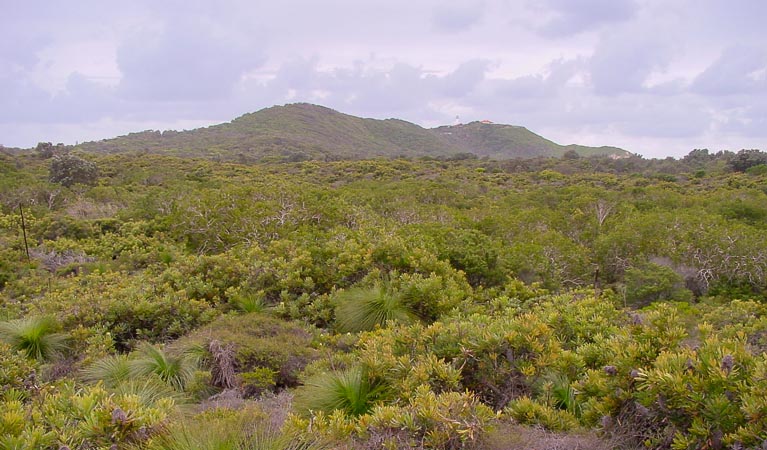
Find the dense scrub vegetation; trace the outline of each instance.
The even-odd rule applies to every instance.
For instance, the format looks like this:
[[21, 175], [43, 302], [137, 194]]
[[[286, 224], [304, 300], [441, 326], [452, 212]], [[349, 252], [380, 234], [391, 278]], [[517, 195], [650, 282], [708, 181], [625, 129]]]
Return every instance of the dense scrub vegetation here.
[[[0, 156], [0, 449], [161, 448], [165, 449], [356, 448], [533, 448], [531, 441], [571, 440], [572, 447], [685, 449], [762, 448], [767, 442], [767, 177], [761, 152], [718, 153], [696, 150], [680, 161], [617, 160], [579, 157], [499, 162], [474, 158], [454, 161], [408, 159], [243, 165], [148, 155], [63, 155], [67, 149], [44, 146], [39, 152]], [[83, 170], [77, 176], [57, 177], [63, 161]]]

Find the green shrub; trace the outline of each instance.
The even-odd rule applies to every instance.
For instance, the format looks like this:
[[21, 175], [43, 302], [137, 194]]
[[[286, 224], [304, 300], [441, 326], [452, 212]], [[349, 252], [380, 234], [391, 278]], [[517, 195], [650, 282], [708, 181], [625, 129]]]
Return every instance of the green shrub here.
[[699, 448], [723, 446], [738, 446], [750, 448], [755, 445], [760, 445], [767, 434], [767, 427], [762, 419], [767, 411], [767, 401], [760, 396], [767, 386], [764, 378], [756, 378], [765, 372], [765, 356], [756, 357], [747, 350], [742, 341], [722, 341], [715, 337], [708, 337], [697, 350], [685, 348], [661, 354], [650, 369], [640, 373], [637, 397], [644, 406], [665, 418], [674, 429], [674, 448]]
[[648, 263], [642, 266], [629, 268], [625, 271], [626, 299], [628, 304], [635, 307], [644, 306], [656, 301], [668, 300], [687, 301], [692, 300], [692, 293], [684, 288], [684, 279], [670, 268], [652, 263]]
[[241, 381], [244, 395], [248, 397], [256, 397], [263, 392], [273, 392], [276, 388], [276, 384], [277, 372], [272, 369], [265, 367], [257, 367], [248, 372], [243, 372], [239, 374]]
[[530, 425], [538, 425], [553, 431], [569, 431], [575, 429], [579, 426], [578, 420], [572, 413], [565, 410], [554, 408], [550, 406], [538, 403], [527, 397], [522, 397], [512, 402], [503, 412], [510, 416], [520, 423]]
[[410, 400], [402, 405], [376, 405], [369, 413], [358, 416], [350, 416], [338, 410], [329, 414], [319, 411], [308, 417], [290, 416], [285, 428], [287, 433], [295, 435], [297, 439], [310, 441], [318, 439], [328, 443], [331, 448], [421, 448], [462, 449], [481, 448], [481, 440], [486, 428], [496, 416], [491, 409], [484, 405], [472, 394], [452, 392], [436, 394], [423, 385], [414, 392]]
[[36, 372], [37, 366], [36, 362], [25, 357], [23, 353], [16, 352], [11, 347], [4, 343], [0, 342], [0, 388], [4, 391], [10, 389], [22, 389], [25, 385]]
[[767, 175], [767, 164], [759, 164], [750, 167], [744, 172], [748, 174], [748, 175], [755, 176]]
[[125, 388], [121, 391], [108, 391], [101, 386], [77, 387], [69, 382], [56, 387], [47, 387], [41, 390], [32, 401], [0, 400], [0, 408], [4, 413], [0, 418], [0, 442], [5, 448], [24, 449], [46, 449], [67, 446], [71, 448], [108, 447], [116, 442], [126, 444], [143, 442], [162, 427], [175, 409], [175, 400], [162, 388], [150, 388], [148, 384], [136, 385], [132, 388]]
[[138, 340], [162, 341], [179, 337], [193, 329], [214, 319], [220, 313], [204, 300], [190, 299], [184, 291], [176, 291], [146, 273], [134, 274], [107, 271], [102, 273], [94, 273], [63, 280], [58, 289], [48, 292], [41, 298], [34, 301], [40, 310], [58, 317], [66, 330], [80, 326], [107, 329], [116, 348], [123, 351], [129, 349]]
[[[284, 321], [261, 313], [249, 313], [240, 315], [226, 315], [186, 336], [173, 344], [173, 348], [182, 349], [196, 346], [207, 348], [211, 340], [217, 340], [222, 347], [232, 346], [234, 353], [235, 371], [240, 374], [252, 372], [264, 374], [268, 371], [274, 374], [273, 382], [270, 386], [274, 389], [280, 389], [297, 386], [299, 374], [308, 363], [317, 358], [317, 352], [313, 347], [313, 336], [302, 326]], [[205, 364], [210, 355], [206, 355], [203, 362]]]

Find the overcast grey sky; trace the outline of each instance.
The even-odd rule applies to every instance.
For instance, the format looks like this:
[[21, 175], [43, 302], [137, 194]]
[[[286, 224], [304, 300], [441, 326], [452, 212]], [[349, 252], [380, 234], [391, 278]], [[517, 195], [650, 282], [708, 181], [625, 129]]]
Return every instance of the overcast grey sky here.
[[724, 149], [767, 148], [767, 1], [761, 0], [322, 0], [236, 0], [218, 1], [178, 0], [0, 0], [0, 145], [30, 147], [41, 141], [73, 143], [148, 129], [186, 129], [217, 123], [272, 105], [303, 101], [321, 104], [349, 114], [379, 118], [399, 117], [427, 127], [484, 119], [524, 126], [561, 144], [616, 145], [649, 157], [682, 156], [694, 148]]

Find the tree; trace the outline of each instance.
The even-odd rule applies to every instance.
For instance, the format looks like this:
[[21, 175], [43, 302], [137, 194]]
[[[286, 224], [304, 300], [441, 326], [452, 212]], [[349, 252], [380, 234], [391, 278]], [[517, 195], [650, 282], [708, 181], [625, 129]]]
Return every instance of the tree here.
[[50, 158], [54, 156], [54, 148], [51, 142], [39, 142], [35, 148], [35, 152], [41, 157], [45, 159]]
[[738, 152], [730, 161], [729, 163], [733, 170], [739, 172], [744, 172], [751, 167], [763, 164], [767, 164], [767, 153], [755, 149], [747, 150], [743, 149]]
[[565, 152], [562, 156], [563, 159], [574, 160], [580, 159], [580, 156], [577, 151], [570, 149]]
[[95, 163], [86, 160], [70, 154], [54, 156], [51, 163], [49, 175], [50, 182], [59, 183], [68, 187], [77, 184], [94, 184], [98, 177], [99, 173], [98, 168]]

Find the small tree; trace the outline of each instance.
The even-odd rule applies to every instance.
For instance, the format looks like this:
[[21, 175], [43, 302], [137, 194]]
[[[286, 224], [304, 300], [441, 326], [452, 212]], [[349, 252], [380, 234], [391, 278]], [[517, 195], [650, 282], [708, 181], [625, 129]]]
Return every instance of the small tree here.
[[575, 160], [580, 159], [581, 156], [580, 156], [576, 150], [570, 149], [565, 152], [562, 156], [563, 159], [571, 160]]
[[54, 148], [51, 142], [39, 142], [35, 148], [35, 152], [42, 158], [46, 159], [50, 158], [54, 156]]
[[83, 184], [94, 184], [98, 177], [98, 168], [96, 164], [76, 156], [68, 154], [53, 157], [50, 168], [50, 182], [59, 183], [68, 187], [78, 183]]
[[767, 153], [754, 149], [748, 150], [745, 149], [741, 150], [730, 160], [729, 164], [734, 171], [740, 172], [744, 172], [751, 167], [763, 164], [767, 164]]
[[685, 288], [684, 279], [671, 268], [652, 263], [647, 263], [636, 267], [632, 267], [626, 270], [625, 276], [626, 292], [626, 300], [630, 306], [644, 306], [656, 301], [668, 300], [685, 301], [691, 300], [693, 294]]

